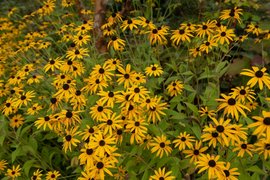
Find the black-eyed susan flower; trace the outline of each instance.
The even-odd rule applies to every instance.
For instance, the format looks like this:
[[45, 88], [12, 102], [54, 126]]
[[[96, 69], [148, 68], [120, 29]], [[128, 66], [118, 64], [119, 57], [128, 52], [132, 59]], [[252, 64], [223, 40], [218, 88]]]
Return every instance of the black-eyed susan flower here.
[[213, 37], [209, 36], [208, 35], [208, 39], [206, 41], [205, 40], [203, 44], [201, 44], [199, 48], [200, 48], [200, 51], [205, 52], [208, 54], [211, 49], [212, 51], [213, 47], [217, 47], [218, 45]]
[[179, 28], [181, 29], [173, 30], [171, 38], [172, 42], [177, 46], [178, 46], [180, 42], [190, 42], [190, 38], [194, 36], [191, 34], [192, 32], [191, 30], [183, 28]]
[[149, 20], [144, 17], [140, 16], [138, 20], [138, 24], [147, 30], [150, 29], [155, 29], [156, 27], [153, 23], [153, 22]]
[[161, 99], [162, 97], [161, 96], [159, 97], [155, 96], [154, 99], [155, 102], [153, 106], [149, 108], [150, 109], [146, 111], [147, 113], [148, 119], [147, 117], [148, 121], [148, 122], [152, 122], [155, 123], [159, 121], [161, 121], [161, 115], [165, 115], [164, 109], [165, 110], [166, 110], [168, 105], [166, 102], [162, 102]]
[[[187, 158], [191, 157], [190, 162], [197, 162], [200, 155], [208, 149], [208, 147], [202, 147], [202, 141], [196, 141], [194, 146], [193, 144], [192, 147], [188, 150], [184, 150], [183, 153], [186, 154], [187, 154], [186, 157]], [[183, 149], [185, 149], [184, 147]]]
[[208, 170], [208, 178], [211, 179], [216, 178], [222, 176], [224, 167], [224, 162], [218, 161], [220, 157], [219, 155], [215, 156], [207, 154], [201, 154], [201, 155], [196, 163], [196, 167], [200, 169], [198, 172], [199, 173], [203, 172], [204, 171]]
[[254, 91], [254, 90], [247, 86], [248, 87], [241, 86], [239, 87], [233, 88], [230, 90], [234, 91], [230, 93], [231, 96], [236, 97], [236, 100], [240, 100], [243, 104], [244, 103], [248, 101], [248, 102], [252, 102], [256, 99], [255, 98], [254, 96], [256, 95]]
[[209, 110], [207, 106], [202, 106], [199, 111], [201, 117], [207, 116], [208, 117], [211, 119], [215, 117], [216, 115], [216, 114], [215, 110]]
[[127, 121], [126, 130], [127, 131], [131, 133], [130, 142], [132, 145], [134, 142], [135, 139], [137, 143], [142, 142], [142, 141], [145, 137], [146, 136], [148, 123], [146, 123], [144, 118], [142, 117], [138, 117], [134, 119], [136, 120], [129, 120]]
[[28, 102], [31, 102], [33, 97], [35, 97], [35, 95], [34, 91], [28, 91], [21, 94], [21, 95], [13, 99], [14, 105], [15, 107], [19, 108], [23, 105], [27, 106]]
[[184, 87], [182, 82], [179, 80], [174, 80], [176, 81], [171, 82], [166, 89], [167, 89], [168, 92], [170, 96], [176, 96], [182, 93]]
[[247, 132], [245, 132], [249, 129], [247, 127], [242, 124], [231, 124], [230, 128], [231, 126], [231, 128], [234, 132], [233, 131], [234, 138], [230, 138], [231, 144], [234, 145], [234, 142], [240, 142], [241, 140], [245, 140], [243, 141], [247, 140]]
[[258, 36], [264, 31], [258, 26], [260, 25], [256, 24], [250, 23], [252, 24], [248, 24], [245, 30], [247, 33], [251, 33], [257, 36]]
[[150, 44], [153, 45], [157, 44], [156, 43], [161, 45], [166, 44], [167, 44], [167, 40], [165, 36], [168, 34], [165, 29], [165, 31], [160, 30], [162, 29], [156, 28], [154, 29], [150, 29], [152, 30], [147, 32], [149, 35]]
[[61, 65], [62, 67], [63, 61], [62, 62], [61, 58], [57, 57], [59, 58], [54, 59], [50, 58], [48, 61], [48, 63], [43, 67], [45, 68], [43, 68], [45, 72], [49, 71], [50, 70], [54, 72], [56, 69], [60, 69]]
[[121, 114], [122, 114], [129, 119], [133, 119], [141, 115], [143, 111], [142, 112], [142, 108], [138, 105], [134, 103], [129, 104], [127, 107], [123, 107], [121, 110]]
[[8, 163], [7, 162], [7, 161], [2, 159], [0, 162], [0, 172], [5, 170], [5, 168], [6, 168]]
[[235, 8], [224, 10], [222, 11], [220, 17], [218, 17], [222, 20], [226, 20], [228, 19], [230, 20], [234, 20], [232, 21], [237, 20], [240, 24], [241, 22], [241, 20], [240, 15], [244, 14], [242, 12], [243, 10], [238, 7], [233, 7]]
[[251, 78], [247, 83], [251, 88], [255, 86], [257, 83], [259, 86], [260, 90], [262, 90], [264, 85], [267, 86], [268, 89], [270, 89], [270, 77], [268, 73], [265, 71], [268, 70], [264, 67], [260, 69], [259, 67], [253, 66], [252, 65], [252, 70], [248, 69], [243, 69], [243, 71], [239, 74], [243, 75], [251, 77]]
[[92, 142], [88, 145], [91, 145], [88, 147], [94, 149], [95, 153], [98, 157], [102, 158], [106, 156], [106, 154], [110, 155], [112, 153], [113, 149], [113, 145], [116, 144], [115, 139], [113, 136], [108, 134], [104, 135], [105, 134], [101, 132], [103, 131], [99, 131], [97, 134], [96, 133], [92, 139]]
[[[208, 144], [209, 142], [209, 146], [213, 146], [215, 148], [217, 146], [217, 142], [222, 143], [221, 135], [216, 131], [212, 132], [208, 131], [209, 132], [204, 132], [201, 136], [203, 142], [209, 141]], [[212, 124], [210, 124], [209, 127], [212, 128], [213, 128]]]
[[100, 78], [105, 80], [106, 81], [111, 80], [113, 75], [115, 75], [110, 71], [112, 71], [112, 67], [103, 65], [104, 66], [102, 66], [98, 64], [94, 66], [92, 71], [90, 75], [94, 78], [94, 77], [96, 78]]
[[93, 166], [95, 162], [98, 157], [96, 156], [95, 155], [94, 149], [90, 148], [90, 145], [89, 144], [85, 144], [83, 148], [79, 151], [81, 152], [78, 158], [80, 163], [80, 165], [85, 165], [86, 169], [87, 169]]
[[185, 132], [182, 133], [181, 132], [173, 142], [175, 145], [174, 147], [176, 148], [177, 146], [180, 151], [183, 150], [185, 150], [187, 146], [189, 149], [192, 148], [193, 144], [191, 143], [195, 141], [194, 138], [195, 137], [190, 135]]
[[156, 152], [156, 156], [162, 158], [164, 154], [164, 152], [165, 152], [167, 156], [171, 153], [172, 149], [170, 146], [171, 143], [169, 139], [168, 141], [167, 138], [165, 135], [161, 135], [161, 136], [154, 137], [152, 142], [151, 144], [151, 148], [152, 146], [151, 152], [154, 153]]
[[73, 107], [74, 111], [76, 109], [80, 110], [81, 108], [86, 106], [86, 97], [84, 95], [82, 90], [77, 89], [71, 97], [70, 102]]
[[139, 24], [140, 24], [140, 21], [136, 20], [138, 19], [131, 18], [129, 19], [127, 19], [123, 21], [121, 27], [122, 31], [129, 30], [137, 29]]
[[46, 173], [46, 180], [57, 180], [57, 178], [61, 176], [60, 172], [55, 170], [54, 171], [50, 171]]
[[165, 167], [161, 169], [160, 167], [159, 169], [154, 171], [155, 175], [150, 176], [150, 180], [171, 180], [175, 179], [175, 176], [170, 175], [172, 174], [172, 171], [170, 171], [166, 172], [166, 168]]
[[230, 168], [231, 165], [230, 162], [227, 162], [226, 165], [223, 170], [223, 173], [221, 174], [217, 174], [219, 175], [218, 178], [218, 179], [231, 180], [238, 180], [238, 176], [241, 174], [238, 172], [237, 173], [238, 168]]
[[146, 110], [150, 110], [150, 108], [154, 108], [156, 104], [156, 100], [155, 97], [150, 97], [146, 96], [145, 99], [142, 100], [140, 104], [141, 107], [146, 108]]
[[92, 106], [90, 109], [90, 114], [93, 119], [96, 120], [102, 119], [105, 116], [107, 115], [105, 114], [112, 113], [112, 110], [108, 108], [110, 107], [108, 106], [104, 106], [103, 103], [104, 102], [98, 101], [97, 100], [96, 105]]
[[41, 75], [35, 74], [33, 75], [27, 80], [27, 84], [32, 85], [30, 84], [36, 83], [40, 83], [40, 80], [44, 79], [43, 78], [43, 76]]
[[224, 118], [219, 118], [219, 122], [216, 118], [212, 118], [213, 122], [214, 122], [214, 126], [205, 127], [203, 130], [205, 132], [212, 132], [210, 133], [217, 132], [219, 134], [222, 140], [226, 146], [229, 146], [229, 138], [234, 139], [235, 139], [234, 134], [235, 131], [233, 130], [231, 125], [230, 124], [231, 120], [229, 119], [224, 120]]
[[63, 138], [63, 149], [66, 154], [67, 150], [72, 151], [72, 146], [76, 147], [77, 145], [80, 141], [81, 140], [79, 140], [75, 137], [81, 133], [82, 132], [78, 131], [78, 127], [74, 127], [74, 128], [69, 129], [71, 130], [66, 129], [65, 132], [65, 136]]
[[13, 113], [14, 111], [15, 106], [14, 108], [15, 103], [14, 105], [12, 98], [11, 100], [10, 98], [6, 100], [3, 104], [1, 108], [2, 112], [5, 116], [7, 116]]
[[258, 116], [253, 116], [251, 117], [257, 121], [248, 125], [248, 128], [251, 128], [256, 127], [255, 131], [253, 131], [254, 136], [255, 135], [262, 136], [265, 132], [266, 136], [266, 138], [269, 142], [270, 140], [270, 112], [264, 111], [263, 109], [262, 113], [262, 117]]
[[87, 93], [94, 94], [98, 92], [99, 91], [103, 91], [103, 89], [108, 87], [108, 82], [107, 84], [106, 80], [101, 77], [97, 77], [93, 75], [88, 78], [87, 78], [83, 80], [87, 83], [86, 84], [82, 89], [82, 91], [86, 91]]
[[31, 180], [42, 180], [42, 174], [43, 176], [42, 171], [43, 170], [37, 169], [38, 170], [34, 171], [32, 177], [31, 175]]
[[10, 120], [10, 121], [9, 125], [13, 128], [17, 128], [21, 126], [24, 122], [25, 119], [24, 118], [21, 114], [16, 114], [18, 115], [14, 115]]
[[90, 35], [82, 34], [84, 35], [75, 35], [73, 38], [74, 43], [78, 46], [80, 47], [81, 46], [88, 43], [90, 40]]
[[72, 126], [77, 125], [81, 123], [81, 117], [80, 119], [79, 113], [83, 111], [78, 111], [66, 110], [62, 110], [60, 114], [59, 115], [59, 119], [60, 117], [61, 121], [66, 128], [68, 128]]
[[106, 105], [112, 108], [113, 108], [114, 104], [116, 100], [120, 95], [118, 94], [121, 92], [117, 91], [99, 91], [101, 92], [97, 93], [101, 98], [97, 101], [102, 102], [102, 105]]
[[64, 99], [67, 102], [69, 100], [76, 90], [75, 87], [69, 84], [66, 83], [62, 85], [61, 89], [60, 89], [54, 94], [54, 98], [55, 97], [60, 100]]
[[101, 158], [95, 162], [94, 167], [93, 165], [90, 169], [89, 167], [90, 175], [90, 176], [94, 177], [98, 179], [104, 180], [105, 178], [105, 173], [111, 176], [113, 176], [113, 175], [109, 169], [109, 168], [113, 168], [114, 167], [110, 161], [106, 158]]
[[220, 102], [219, 106], [217, 107], [217, 111], [219, 111], [223, 109], [223, 114], [227, 116], [231, 115], [231, 117], [236, 119], [238, 122], [239, 117], [239, 113], [245, 117], [246, 117], [246, 112], [245, 114], [244, 110], [250, 111], [250, 109], [249, 109], [238, 100], [236, 100], [236, 98], [232, 96], [228, 96], [224, 94], [221, 94], [222, 98], [223, 99], [215, 99]]
[[206, 22], [201, 23], [203, 24], [198, 25], [198, 27], [196, 31], [197, 32], [197, 36], [201, 37], [205, 37], [207, 34], [208, 38], [214, 31], [215, 25], [215, 21], [211, 21], [209, 20]]
[[269, 158], [270, 156], [270, 141], [265, 138], [261, 138], [255, 145], [256, 146], [255, 151], [256, 149], [257, 153], [261, 155], [262, 153], [263, 155], [265, 160]]
[[254, 152], [254, 145], [252, 144], [247, 143], [247, 141], [241, 141], [235, 144], [235, 149], [234, 147], [233, 152], [238, 152], [237, 156], [239, 157], [243, 157], [245, 153], [252, 157]]
[[98, 130], [97, 126], [91, 126], [87, 125], [83, 132], [81, 133], [82, 139], [83, 140], [87, 142], [91, 141], [92, 137], [94, 137], [95, 134], [99, 132], [99, 128]]
[[89, 56], [88, 51], [88, 49], [84, 48], [75, 48], [71, 49], [66, 52], [66, 56], [69, 60], [73, 60], [82, 59], [86, 56]]
[[7, 169], [7, 171], [6, 176], [12, 179], [16, 179], [16, 178], [21, 176], [21, 170], [20, 165], [15, 166], [14, 164], [12, 167], [13, 168]]
[[144, 87], [142, 86], [133, 86], [129, 88], [128, 87], [127, 94], [129, 94], [129, 100], [132, 100], [134, 102], [141, 102], [142, 99], [145, 99], [146, 95], [147, 97], [150, 92]]
[[193, 56], [194, 57], [201, 56], [202, 51], [201, 51], [200, 47], [197, 47], [189, 49], [189, 54]]
[[135, 71], [132, 71], [131, 69], [131, 65], [129, 64], [127, 64], [125, 69], [122, 67], [118, 67], [118, 69], [117, 69], [120, 73], [116, 75], [118, 78], [117, 80], [118, 84], [124, 84], [124, 88], [127, 88], [131, 86], [135, 81]]
[[116, 70], [117, 69], [118, 71], [118, 68], [123, 66], [120, 59], [114, 58], [109, 58], [111, 59], [108, 59], [104, 62], [104, 66], [108, 66], [111, 70]]
[[160, 76], [163, 72], [162, 67], [161, 67], [157, 64], [154, 64], [150, 65], [151, 66], [145, 68], [145, 72], [147, 76], [152, 76], [152, 75], [156, 77], [156, 76]]
[[43, 109], [43, 107], [37, 103], [36, 103], [32, 105], [33, 106], [27, 109], [27, 114], [31, 115], [35, 115], [36, 114], [42, 109]]
[[53, 117], [49, 115], [47, 116], [38, 118], [34, 123], [37, 128], [38, 129], [42, 127], [43, 127], [43, 130], [46, 130], [47, 126], [51, 131], [52, 129], [52, 122], [51, 122], [53, 118]]
[[107, 48], [110, 49], [108, 48], [113, 47], [114, 50], [118, 51], [122, 51], [124, 49], [125, 45], [125, 41], [122, 39], [116, 36], [112, 36], [109, 42], [108, 43]]
[[233, 39], [235, 36], [233, 29], [227, 29], [227, 27], [226, 26], [222, 26], [216, 30], [217, 34], [214, 37], [214, 39], [222, 45], [226, 42], [228, 44], [233, 41]]
[[101, 124], [98, 125], [98, 129], [99, 127], [103, 132], [105, 134], [113, 135], [113, 131], [116, 131], [117, 129], [121, 129], [122, 127], [123, 120], [120, 117], [120, 115], [118, 115], [115, 113], [108, 113], [100, 119], [98, 120], [101, 121]]
[[122, 17], [121, 13], [119, 12], [114, 12], [111, 14], [112, 15], [108, 17], [107, 21], [112, 24], [114, 24], [118, 22], [121, 22], [123, 20]]

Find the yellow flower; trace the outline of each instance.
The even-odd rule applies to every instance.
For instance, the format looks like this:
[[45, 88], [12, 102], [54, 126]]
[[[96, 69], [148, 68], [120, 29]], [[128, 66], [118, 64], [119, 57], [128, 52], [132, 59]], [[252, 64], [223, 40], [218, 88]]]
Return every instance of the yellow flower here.
[[174, 147], [176, 148], [177, 146], [180, 151], [183, 150], [185, 150], [187, 145], [188, 148], [192, 148], [192, 146], [193, 146], [191, 142], [192, 142], [196, 141], [194, 140], [194, 136], [190, 136], [192, 135], [186, 133], [187, 132], [181, 133], [180, 133], [178, 137], [177, 135], [177, 139], [172, 142], [176, 145]]
[[60, 69], [61, 65], [62, 67], [63, 61], [61, 61], [61, 58], [57, 58], [55, 59], [49, 59], [48, 63], [45, 65], [43, 69], [46, 71], [44, 72], [50, 71], [48, 70], [55, 71], [56, 69]]
[[166, 34], [167, 36], [167, 32], [162, 30], [160, 30], [157, 28], [153, 29], [152, 30], [147, 32], [148, 33], [149, 33], [150, 44], [153, 45], [157, 43], [163, 45], [163, 44], [167, 44], [167, 40], [165, 36]]
[[42, 180], [42, 170], [38, 169], [33, 173], [32, 177], [31, 175], [31, 180]]
[[21, 114], [18, 114], [14, 116], [10, 119], [10, 126], [13, 128], [17, 128], [21, 126], [24, 122], [24, 118], [23, 117]]
[[6, 160], [1, 160], [0, 163], [0, 172], [5, 170], [7, 164], [8, 164]]
[[159, 169], [154, 171], [155, 175], [152, 175], [150, 178], [150, 180], [162, 180], [160, 179], [165, 180], [172, 180], [176, 178], [170, 174], [173, 172], [171, 171], [166, 172], [166, 168], [165, 167], [161, 169], [160, 167]]
[[198, 29], [196, 30], [197, 32], [197, 36], [201, 37], [205, 37], [207, 34], [208, 38], [213, 32], [215, 27], [215, 21], [211, 21], [209, 20], [206, 22], [204, 22], [200, 25], [198, 25]]
[[141, 24], [140, 23], [140, 21], [135, 19], [128, 19], [124, 21], [123, 20], [121, 27], [122, 31], [129, 30], [133, 31], [131, 30], [136, 29], [139, 27], [137, 25]]
[[199, 173], [204, 172], [202, 171], [208, 170], [208, 178], [211, 179], [218, 178], [216, 177], [222, 176], [224, 167], [224, 162], [220, 162], [218, 161], [220, 157], [219, 155], [215, 156], [211, 156], [208, 154], [201, 154], [201, 155], [196, 163], [195, 163], [197, 168], [199, 168], [201, 169], [197, 172]]
[[191, 157], [190, 162], [197, 162], [200, 155], [208, 149], [208, 147], [200, 147], [202, 146], [202, 142], [200, 141], [196, 141], [195, 144], [195, 146], [191, 145], [193, 146], [188, 150], [184, 150], [183, 153], [187, 154], [186, 158]]
[[167, 89], [168, 92], [170, 96], [176, 96], [180, 94], [181, 94], [181, 91], [182, 93], [184, 87], [182, 82], [178, 80], [174, 80], [176, 81], [171, 82], [166, 89]]
[[235, 35], [233, 31], [233, 29], [227, 29], [227, 27], [225, 26], [221, 26], [220, 28], [216, 30], [218, 34], [214, 36], [214, 39], [222, 45], [223, 45], [225, 41], [228, 44], [230, 44], [230, 40], [231, 42], [233, 41], [233, 37], [235, 37]]
[[260, 140], [255, 144], [256, 148], [255, 150], [259, 153], [257, 154], [263, 154], [264, 156], [265, 161], [267, 159], [270, 157], [270, 141], [265, 138], [260, 138], [262, 139], [258, 139]]
[[14, 166], [13, 164], [12, 169], [8, 169], [6, 175], [7, 176], [10, 178], [14, 179], [20, 176], [21, 176], [21, 170], [20, 165]]
[[252, 116], [253, 119], [257, 120], [257, 121], [248, 125], [248, 128], [257, 127], [255, 131], [252, 133], [255, 135], [261, 136], [265, 133], [266, 134], [266, 138], [269, 142], [270, 140], [270, 112], [264, 111], [263, 109], [262, 114], [263, 117], [257, 116]]
[[242, 70], [244, 71], [239, 74], [247, 76], [252, 77], [247, 83], [250, 87], [253, 87], [258, 83], [260, 90], [262, 90], [264, 85], [266, 85], [269, 90], [270, 88], [270, 77], [268, 73], [265, 71], [268, 70], [264, 67], [261, 69], [255, 66], [252, 66], [252, 70], [248, 69], [244, 69]]
[[237, 7], [233, 7], [235, 8], [224, 10], [222, 11], [220, 17], [218, 17], [222, 20], [227, 20], [225, 19], [233, 20], [237, 20], [240, 24], [241, 22], [241, 20], [240, 15], [244, 14], [242, 13], [242, 9], [241, 9]]
[[62, 175], [58, 172], [60, 171], [53, 170], [55, 171], [51, 171], [47, 172], [46, 176], [46, 180], [57, 180], [58, 177]]
[[112, 36], [110, 41], [108, 43], [107, 48], [113, 47], [114, 50], [118, 51], [122, 51], [124, 49], [125, 45], [125, 41], [122, 39], [116, 36]]
[[237, 156], [239, 157], [243, 157], [245, 153], [249, 154], [252, 158], [254, 151], [255, 153], [254, 149], [254, 145], [253, 144], [249, 144], [245, 141], [246, 142], [240, 142], [235, 145], [236, 146], [233, 150], [233, 152], [238, 151], [238, 152]]
[[238, 176], [241, 174], [238, 172], [237, 173], [238, 168], [230, 168], [230, 162], [227, 162], [226, 166], [224, 167], [223, 172], [222, 174], [218, 174], [218, 179], [227, 180], [238, 180]]
[[78, 127], [73, 127], [75, 128], [71, 128], [70, 130], [65, 129], [67, 130], [65, 130], [66, 134], [64, 138], [63, 136], [63, 149], [66, 154], [67, 150], [72, 151], [72, 147], [71, 149], [72, 146], [76, 147], [78, 145], [76, 144], [80, 142], [80, 140], [76, 139], [75, 136], [81, 133], [80, 132], [79, 130], [78, 132]]
[[145, 71], [146, 75], [151, 76], [152, 76], [152, 75], [156, 77], [156, 76], [160, 76], [163, 72], [162, 67], [161, 67], [157, 64], [154, 64], [150, 65], [151, 66], [145, 68]]
[[224, 98], [222, 99], [215, 99], [220, 102], [221, 102], [216, 110], [219, 111], [223, 109], [224, 109], [223, 114], [227, 116], [231, 115], [233, 117], [231, 118], [235, 118], [238, 122], [239, 118], [239, 113], [246, 117], [246, 112], [245, 114], [244, 109], [248, 111], [250, 111], [250, 109], [249, 109], [238, 100], [237, 101], [234, 97], [225, 95], [226, 94], [222, 94], [220, 95]]
[[171, 153], [172, 149], [169, 145], [171, 144], [171, 143], [169, 139], [168, 141], [165, 135], [160, 135], [162, 136], [158, 136], [154, 138], [153, 137], [153, 142], [151, 144], [152, 147], [151, 152], [153, 153], [157, 152], [157, 154], [156, 155], [161, 158], [163, 157], [164, 153], [165, 152], [167, 156]]
[[182, 41], [183, 42], [187, 41], [190, 42], [190, 37], [192, 37], [194, 36], [190, 33], [193, 31], [186, 29], [182, 28], [180, 29], [174, 30], [171, 37], [172, 42], [176, 45], [180, 45], [178, 44]]

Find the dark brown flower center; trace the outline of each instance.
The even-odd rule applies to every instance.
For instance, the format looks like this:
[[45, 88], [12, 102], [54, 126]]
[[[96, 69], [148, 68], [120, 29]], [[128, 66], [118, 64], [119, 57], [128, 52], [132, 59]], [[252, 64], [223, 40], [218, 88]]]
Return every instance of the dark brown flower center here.
[[140, 122], [136, 121], [135, 124], [135, 126], [138, 126], [136, 127], [140, 126]]
[[153, 34], [157, 34], [158, 32], [158, 30], [157, 29], [153, 29], [152, 32]]
[[110, 97], [114, 97], [114, 93], [113, 92], [109, 92], [108, 95]]
[[236, 100], [234, 98], [230, 98], [229, 100], [228, 98], [228, 104], [232, 106], [236, 104]]
[[221, 32], [221, 34], [220, 34], [222, 37], [226, 36], [226, 32]]
[[270, 125], [270, 117], [265, 117], [263, 121], [264, 124], [268, 126]]
[[64, 90], [68, 90], [69, 89], [69, 85], [68, 84], [64, 84], [63, 87]]
[[203, 25], [202, 28], [204, 30], [205, 30], [209, 27], [207, 25]]
[[45, 116], [44, 119], [45, 121], [49, 121], [50, 120], [49, 116]]
[[230, 172], [227, 170], [223, 170], [224, 173], [226, 177], [229, 177], [230, 176]]
[[93, 149], [87, 149], [86, 151], [87, 155], [89, 155], [93, 154]]
[[68, 135], [65, 137], [66, 141], [71, 141], [72, 137], [71, 135]]
[[104, 166], [105, 165], [101, 162], [98, 162], [96, 165], [96, 166], [98, 169], [102, 169]]
[[246, 90], [242, 89], [241, 89], [239, 93], [242, 95], [245, 95], [246, 94]]
[[223, 127], [225, 126], [219, 125], [216, 127], [216, 130], [220, 133], [224, 132], [225, 128]]
[[255, 76], [258, 78], [259, 78], [263, 77], [264, 73], [263, 72], [259, 70], [260, 71], [255, 72]]
[[209, 166], [211, 167], [215, 167], [216, 166], [216, 162], [214, 160], [210, 160], [208, 163]]
[[218, 133], [217, 132], [213, 132], [211, 135], [213, 136], [211, 137], [217, 138], [218, 137]]
[[185, 30], [181, 29], [180, 31], [179, 29], [179, 34], [181, 35], [185, 33]]
[[103, 111], [103, 107], [102, 106], [98, 106], [97, 110], [99, 111], [97, 112], [102, 112]]
[[127, 79], [129, 79], [130, 75], [128, 74], [124, 74], [124, 78]]
[[161, 148], [164, 148], [165, 147], [165, 143], [163, 142], [161, 142], [160, 145]]
[[73, 115], [71, 111], [67, 111], [66, 113], [66, 117], [69, 118], [71, 118]]
[[99, 143], [100, 146], [104, 146], [105, 145], [105, 141], [104, 140], [100, 140]]
[[113, 123], [113, 121], [109, 119], [108, 121], [107, 119], [107, 124], [110, 125], [114, 124]]
[[94, 134], [94, 129], [92, 127], [88, 129], [88, 132], [92, 134], [93, 132]]
[[185, 142], [186, 141], [186, 137], [181, 137], [181, 141]]
[[194, 155], [199, 155], [199, 150], [195, 149], [193, 152]]
[[247, 149], [247, 144], [243, 143], [245, 144], [241, 144], [241, 148], [243, 149]]
[[135, 93], [139, 93], [140, 92], [140, 88], [136, 87], [134, 90]]
[[100, 68], [99, 71], [100, 74], [104, 74], [105, 70], [102, 68]]

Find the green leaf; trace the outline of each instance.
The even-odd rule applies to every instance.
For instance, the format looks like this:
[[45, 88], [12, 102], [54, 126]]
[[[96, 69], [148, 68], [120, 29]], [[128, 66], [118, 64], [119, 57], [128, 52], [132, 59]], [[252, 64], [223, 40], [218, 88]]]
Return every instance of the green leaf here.
[[146, 169], [142, 177], [142, 180], [148, 180], [149, 179], [150, 173], [148, 169]]
[[191, 129], [195, 135], [198, 139], [201, 139], [201, 129], [199, 125], [198, 124], [194, 124], [191, 128]]
[[254, 166], [247, 168], [246, 171], [250, 171], [256, 173], [264, 175], [267, 173], [265, 172], [260, 168], [258, 166], [254, 165]]
[[185, 103], [190, 110], [197, 116], [199, 115], [198, 108], [194, 105], [190, 103], [186, 102]]
[[37, 161], [35, 160], [29, 160], [25, 162], [23, 166], [23, 169], [27, 177], [29, 177], [29, 172], [31, 168], [32, 166], [33, 168], [33, 164]]
[[21, 146], [18, 146], [15, 151], [12, 152], [11, 157], [12, 163], [14, 163], [14, 162], [18, 156], [22, 155], [23, 154], [24, 154]]

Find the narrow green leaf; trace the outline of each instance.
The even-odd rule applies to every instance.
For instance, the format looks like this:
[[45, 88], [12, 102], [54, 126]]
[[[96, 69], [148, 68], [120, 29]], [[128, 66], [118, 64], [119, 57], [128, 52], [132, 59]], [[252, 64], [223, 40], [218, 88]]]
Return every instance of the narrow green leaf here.
[[267, 173], [265, 172], [260, 168], [258, 166], [254, 165], [255, 166], [252, 166], [246, 169], [246, 171], [248, 171], [260, 174], [264, 175]]

